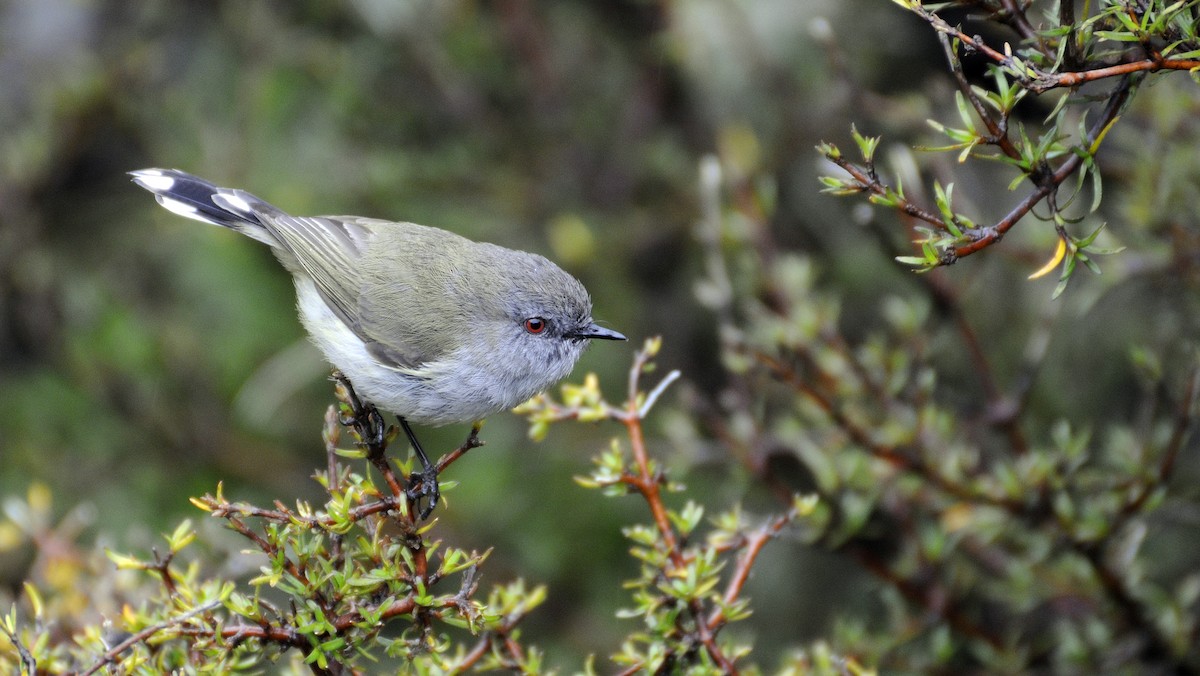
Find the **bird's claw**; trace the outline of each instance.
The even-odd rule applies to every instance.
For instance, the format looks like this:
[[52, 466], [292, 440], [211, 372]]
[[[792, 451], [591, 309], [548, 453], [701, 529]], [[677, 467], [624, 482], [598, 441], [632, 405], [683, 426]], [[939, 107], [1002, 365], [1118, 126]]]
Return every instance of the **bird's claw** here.
[[377, 408], [373, 405], [368, 404], [365, 416], [366, 420], [363, 428], [365, 432], [364, 439], [368, 445], [375, 447], [382, 447], [386, 438], [387, 430], [387, 426]]
[[[405, 492], [410, 505], [417, 510], [419, 520], [423, 521], [427, 519], [434, 510], [440, 499], [440, 491], [438, 481], [438, 471], [436, 466], [431, 465], [425, 467], [421, 470], [415, 471], [410, 475]], [[421, 508], [421, 502], [428, 498], [427, 504]]]
[[339, 419], [342, 425], [354, 427], [359, 435], [361, 442], [370, 449], [381, 449], [384, 445], [388, 430], [382, 416], [374, 405], [359, 398], [348, 378], [339, 371], [335, 371], [332, 378], [344, 388], [344, 402], [349, 410], [343, 409], [339, 414]]

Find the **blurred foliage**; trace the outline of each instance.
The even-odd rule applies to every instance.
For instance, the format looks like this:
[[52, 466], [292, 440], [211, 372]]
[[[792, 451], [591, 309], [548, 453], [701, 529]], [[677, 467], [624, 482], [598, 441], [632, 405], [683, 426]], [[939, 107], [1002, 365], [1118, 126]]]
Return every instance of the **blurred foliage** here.
[[[122, 622], [125, 602], [159, 582], [115, 573], [97, 550], [148, 551], [195, 511], [186, 501], [218, 484], [254, 505], [278, 498], [324, 505], [329, 495], [308, 478], [324, 461], [316, 423], [329, 400], [328, 369], [301, 334], [288, 277], [257, 243], [171, 217], [124, 180], [125, 170], [168, 165], [252, 191], [294, 213], [352, 213], [427, 223], [555, 258], [592, 290], [598, 318], [631, 336], [664, 335], [663, 364], [684, 374], [646, 429], [651, 453], [690, 490], [663, 498], [680, 515], [687, 501], [763, 523], [798, 493], [821, 496], [813, 514], [763, 551], [744, 587], [755, 613], [722, 636], [782, 671], [859, 663], [891, 671], [1196, 673], [1200, 461], [1192, 429], [1200, 313], [1200, 219], [1193, 199], [1200, 181], [1200, 90], [1186, 72], [1132, 72], [1115, 124], [1096, 127], [1116, 79], [1021, 95], [1038, 77], [1148, 59], [1193, 59], [1198, 3], [963, 1], [924, 6], [878, 0], [725, 0], [581, 2], [149, 2], [16, 0], [0, 12], [0, 496], [0, 608], [34, 617], [26, 581], [41, 589], [53, 636]], [[498, 415], [484, 429], [488, 445], [453, 466], [438, 536], [465, 551], [491, 550], [487, 574], [549, 591], [520, 627], [552, 666], [616, 652], [636, 620], [615, 620], [618, 608], [661, 620], [647, 596], [631, 609], [622, 579], [646, 589], [647, 569], [628, 561], [619, 527], [642, 518], [637, 501], [611, 501], [570, 482], [605, 436], [590, 425], [533, 424], [547, 440], [531, 445], [515, 416]], [[870, 167], [943, 226], [820, 194], [819, 174], [848, 180], [811, 151], [823, 140], [845, 149], [871, 145]], [[257, 566], [229, 554], [245, 544], [200, 521], [194, 579], [248, 580]], [[1080, 276], [1054, 301], [1055, 279], [1028, 280], [1065, 241], [1112, 250], [1100, 276]], [[955, 265], [918, 274], [895, 262], [924, 238], [937, 261], [966, 234], [1007, 222], [1003, 242]], [[1087, 169], [1076, 201], [1040, 206], [1006, 222], [1050, 167], [1074, 157]], [[966, 90], [1027, 150], [1025, 162], [975, 162], [997, 146]], [[606, 383], [624, 378], [625, 359], [597, 348], [580, 365]], [[427, 447], [454, 448], [461, 430], [425, 431]], [[964, 37], [1013, 54], [1021, 63], [963, 47]], [[629, 645], [632, 665], [653, 641]], [[1073, 32], [1056, 29], [1069, 7]]]

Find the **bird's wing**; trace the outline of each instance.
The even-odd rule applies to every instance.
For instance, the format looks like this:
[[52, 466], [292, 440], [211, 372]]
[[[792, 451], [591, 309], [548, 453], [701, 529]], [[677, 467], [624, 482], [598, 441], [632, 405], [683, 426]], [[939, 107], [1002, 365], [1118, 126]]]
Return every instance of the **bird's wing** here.
[[298, 217], [280, 212], [267, 217], [264, 224], [301, 271], [313, 279], [319, 292], [332, 310], [353, 330], [361, 335], [361, 328], [357, 308], [362, 282], [360, 262], [373, 233], [368, 225], [353, 217]]
[[473, 266], [484, 263], [471, 254], [476, 244], [450, 232], [409, 223], [379, 222], [374, 229], [376, 238], [360, 261], [361, 291], [357, 299], [356, 315], [360, 323], [359, 333], [376, 359], [410, 373], [451, 353], [469, 337], [463, 333], [471, 331], [477, 302], [468, 279], [474, 272]]

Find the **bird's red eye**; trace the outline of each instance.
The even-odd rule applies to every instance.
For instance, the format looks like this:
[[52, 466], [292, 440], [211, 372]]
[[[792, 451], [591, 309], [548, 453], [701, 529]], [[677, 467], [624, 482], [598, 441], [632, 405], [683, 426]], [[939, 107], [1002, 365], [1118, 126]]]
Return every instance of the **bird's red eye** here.
[[540, 334], [546, 329], [547, 323], [543, 318], [537, 317], [534, 317], [524, 320], [524, 327], [527, 332], [531, 334]]

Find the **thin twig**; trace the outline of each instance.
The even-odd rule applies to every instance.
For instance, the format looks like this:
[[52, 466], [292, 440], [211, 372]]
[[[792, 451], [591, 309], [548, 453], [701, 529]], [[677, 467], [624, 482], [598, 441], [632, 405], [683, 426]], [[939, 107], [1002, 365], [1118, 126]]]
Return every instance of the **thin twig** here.
[[938, 37], [944, 51], [952, 73], [962, 94], [971, 104], [977, 115], [986, 127], [990, 137], [983, 139], [986, 143], [997, 146], [1007, 156], [1016, 160], [1021, 160], [1020, 151], [1014, 146], [1007, 134], [1007, 118], [998, 123], [991, 116], [985, 104], [980, 99], [966, 78], [963, 72], [961, 62], [951, 44], [948, 36], [944, 33], [938, 33]]
[[[650, 508], [653, 519], [663, 539], [665, 546], [674, 566], [681, 569], [686, 565], [668, 517], [666, 509], [661, 497], [661, 482], [659, 477], [651, 472], [640, 418], [634, 415], [630, 415], [623, 420], [626, 426], [637, 471], [636, 475], [626, 475], [622, 480], [636, 489], [643, 497]], [[631, 400], [630, 407], [635, 404]]]
[[[1041, 53], [1048, 58], [1053, 58], [1054, 54], [1043, 38], [1030, 23], [1023, 8], [1021, 8], [1016, 0], [1000, 0], [1004, 10], [1002, 19], [1011, 26], [1024, 40], [1036, 42]], [[1066, 0], [1072, 3], [1073, 0]]]
[[451, 674], [460, 674], [466, 672], [488, 653], [494, 638], [491, 633], [484, 633], [477, 641], [470, 651], [467, 652]]
[[1020, 424], [1019, 415], [1022, 410], [1019, 399], [1010, 405], [1011, 400], [1005, 396], [997, 382], [989, 356], [973, 326], [968, 319], [956, 289], [934, 270], [929, 274], [919, 276], [938, 307], [950, 316], [974, 364], [974, 372], [978, 377], [985, 396], [992, 423], [1005, 432], [1014, 455], [1023, 455], [1028, 452], [1029, 445]]
[[919, 6], [912, 10], [927, 22], [937, 31], [951, 36], [1000, 65], [1020, 81], [1021, 85], [1032, 92], [1040, 94], [1052, 89], [1076, 87], [1084, 83], [1141, 72], [1155, 72], [1165, 70], [1178, 70], [1189, 71], [1200, 67], [1200, 59], [1182, 59], [1166, 58], [1156, 53], [1147, 58], [1091, 69], [1055, 73], [1041, 70], [1026, 62], [1021, 62], [1019, 68], [1011, 56], [992, 48], [977, 36], [973, 36], [950, 24], [937, 14]]
[[[881, 197], [888, 196], [889, 187], [880, 182], [873, 172], [854, 164], [842, 157], [838, 156], [831, 157], [826, 155], [829, 160], [851, 175], [859, 185], [854, 189], [859, 189]], [[926, 210], [906, 199], [898, 198], [895, 208], [903, 213], [930, 224], [942, 230], [946, 230], [946, 224], [940, 216]]]
[[[908, 458], [902, 457], [893, 447], [877, 442], [863, 426], [852, 420], [834, 403], [833, 399], [806, 382], [795, 369], [779, 360], [756, 349], [751, 356], [794, 390], [814, 403], [824, 412], [837, 427], [846, 433], [851, 440], [875, 456], [897, 464], [908, 464]], [[801, 353], [800, 357], [812, 361]]]
[[[686, 567], [686, 560], [680, 546], [678, 538], [670, 522], [661, 494], [662, 478], [651, 471], [642, 423], [645, 407], [637, 407], [640, 378], [652, 356], [650, 350], [643, 350], [636, 355], [629, 377], [629, 393], [627, 407], [620, 418], [626, 427], [637, 472], [636, 476], [627, 474], [621, 479], [640, 493], [648, 505], [672, 565], [679, 569]], [[739, 672], [732, 660], [727, 657], [716, 642], [714, 632], [705, 620], [703, 608], [698, 600], [692, 600], [687, 606], [693, 619], [697, 638], [711, 658], [725, 674], [736, 676]], [[677, 376], [673, 377], [669, 374], [664, 380], [673, 381]]]
[[177, 589], [174, 581], [171, 576], [170, 565], [173, 560], [175, 555], [175, 551], [169, 551], [165, 557], [160, 558], [156, 548], [153, 550], [154, 562], [150, 567], [158, 573], [163, 584], [169, 596], [174, 597]]
[[1170, 637], [1164, 635], [1157, 620], [1150, 609], [1133, 592], [1126, 583], [1126, 579], [1108, 565], [1104, 559], [1104, 548], [1098, 543], [1089, 543], [1073, 540], [1072, 544], [1088, 563], [1101, 586], [1109, 597], [1121, 611], [1121, 615], [1139, 629], [1141, 634], [1146, 637], [1146, 643], [1142, 647], [1142, 656], [1154, 661], [1162, 660], [1171, 662], [1174, 668], [1170, 673], [1183, 674], [1196, 674], [1197, 670], [1189, 666], [1176, 656]]
[[1171, 436], [1164, 450], [1162, 459], [1158, 469], [1158, 478], [1160, 483], [1165, 482], [1172, 474], [1176, 461], [1191, 428], [1194, 418], [1197, 399], [1200, 394], [1200, 365], [1193, 368], [1185, 395], [1177, 410]]
[[928, 591], [929, 583], [923, 585], [899, 575], [890, 568], [879, 551], [861, 543], [849, 543], [848, 552], [871, 573], [888, 583], [910, 602], [923, 608], [942, 619], [959, 634], [984, 641], [994, 648], [999, 648], [1006, 644], [1003, 639], [956, 607], [940, 603], [932, 603]]
[[647, 396], [644, 403], [638, 411], [638, 415], [641, 419], [646, 417], [666, 388], [678, 379], [681, 375], [680, 370], [671, 370]]
[[148, 627], [130, 636], [110, 649], [101, 657], [99, 661], [81, 675], [88, 676], [97, 672], [108, 664], [114, 663], [120, 654], [134, 645], [146, 640], [155, 634], [171, 627], [179, 625], [198, 615], [213, 610], [222, 605], [222, 601], [213, 601], [197, 607], [179, 616]]
[[[1059, 186], [1078, 170], [1084, 161], [1084, 155], [1072, 153], [1054, 172], [1036, 172], [1029, 174], [1035, 185], [1035, 190], [993, 225], [962, 230], [967, 242], [941, 252], [941, 264], [951, 264], [959, 259], [984, 249], [998, 241], [1039, 203], [1056, 192]], [[944, 231], [950, 230], [942, 217], [925, 210], [906, 199], [898, 197], [889, 187], [881, 183], [871, 170], [860, 167], [839, 156], [826, 157], [848, 173], [858, 183], [859, 189], [890, 199], [900, 212], [926, 222]], [[1080, 140], [1080, 148], [1091, 148], [1109, 125], [1115, 120], [1128, 98], [1133, 82], [1127, 77], [1122, 80], [1111, 94], [1101, 115], [1088, 131], [1086, 137]]]
[[14, 634], [10, 632], [6, 624], [0, 620], [0, 634], [6, 637], [10, 644], [14, 647], [18, 654], [21, 665], [21, 669], [16, 673], [20, 676], [28, 675], [33, 676], [38, 673], [38, 669], [36, 660], [28, 649]]
[[1165, 70], [1179, 70], [1188, 71], [1200, 68], [1200, 59], [1186, 59], [1152, 58], [1088, 70], [1050, 74], [1040, 77], [1032, 89], [1039, 93], [1049, 89], [1060, 87], [1072, 87], [1107, 78], [1142, 72], [1155, 72]]
[[1022, 515], [1041, 512], [1041, 504], [1031, 505], [1018, 500], [990, 495], [949, 480], [910, 448], [882, 444], [874, 440], [866, 428], [854, 421], [835, 405], [832, 399], [805, 381], [795, 369], [768, 355], [755, 351], [750, 355], [769, 369], [776, 377], [818, 406], [841, 431], [853, 442], [875, 457], [888, 462], [899, 469], [913, 473], [940, 489], [945, 493], [961, 500], [1003, 508], [1010, 513]]
[[471, 450], [483, 446], [486, 442], [480, 440], [478, 435], [482, 428], [482, 422], [476, 422], [472, 426], [467, 438], [459, 447], [439, 458], [436, 464], [436, 470], [439, 475], [446, 468], [465, 454]]
[[[336, 405], [330, 405], [326, 412], [323, 436], [325, 441], [327, 465], [326, 474], [326, 488], [331, 498], [335, 497], [335, 487], [340, 486], [339, 471], [339, 465], [337, 461], [337, 451], [341, 428]], [[331, 533], [331, 556], [336, 568], [340, 568], [343, 562], [342, 533]]]
[[[789, 513], [777, 517], [747, 537], [738, 559], [736, 568], [727, 585], [723, 598], [723, 606], [729, 606], [737, 600], [763, 547], [794, 519], [794, 511], [789, 509]], [[724, 607], [716, 607], [709, 616], [707, 623], [711, 630], [715, 631], [723, 625], [726, 619]]]
[[[1041, 201], [1056, 191], [1063, 182], [1077, 171], [1084, 161], [1084, 157], [1079, 154], [1072, 154], [1057, 169], [1044, 180], [1040, 181], [1035, 190], [994, 225], [978, 230], [979, 236], [969, 243], [955, 247], [952, 251], [955, 259], [970, 255], [987, 247], [999, 240]], [[1127, 100], [1133, 84], [1129, 78], [1124, 78], [1110, 96], [1103, 112], [1088, 131], [1086, 138], [1081, 140], [1080, 147], [1090, 148], [1104, 131], [1116, 118]]]
[[1070, 70], [1077, 70], [1079, 65], [1079, 57], [1078, 30], [1075, 24], [1075, 4], [1072, 0], [1068, 2], [1059, 2], [1059, 11], [1058, 20], [1059, 26], [1069, 27], [1067, 34], [1060, 38], [1066, 42], [1063, 58], [1063, 65]]

